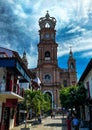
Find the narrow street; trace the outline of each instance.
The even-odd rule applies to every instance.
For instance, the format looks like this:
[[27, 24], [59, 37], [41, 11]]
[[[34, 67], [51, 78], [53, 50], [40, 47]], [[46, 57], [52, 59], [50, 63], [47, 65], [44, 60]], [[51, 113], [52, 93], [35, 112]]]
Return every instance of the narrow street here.
[[[56, 116], [55, 118], [51, 118], [50, 116], [48, 117], [47, 117], [43, 119], [42, 118], [42, 123], [40, 124], [39, 125], [37, 121], [35, 121], [35, 119], [28, 122], [27, 127], [28, 127], [32, 130], [67, 130], [66, 127], [66, 123], [65, 125], [66, 118], [64, 118], [61, 116]], [[23, 125], [21, 125], [12, 129], [13, 130], [22, 130], [20, 129], [25, 127], [24, 123]]]

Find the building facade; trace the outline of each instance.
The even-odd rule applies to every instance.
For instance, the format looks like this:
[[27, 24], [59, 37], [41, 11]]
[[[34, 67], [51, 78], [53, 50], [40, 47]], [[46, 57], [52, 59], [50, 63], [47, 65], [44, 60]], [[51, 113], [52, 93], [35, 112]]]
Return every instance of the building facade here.
[[9, 130], [13, 128], [18, 122], [19, 124], [19, 112], [17, 108], [19, 102], [23, 101], [24, 92], [24, 88], [27, 88], [26, 83], [27, 85], [29, 84], [28, 88], [30, 87], [30, 83], [32, 78], [31, 72], [30, 74], [27, 68], [23, 63], [21, 58], [20, 57], [17, 52], [8, 49], [2, 48], [0, 46], [0, 130]]
[[69, 57], [67, 61], [68, 67], [69, 68], [65, 69], [58, 67], [57, 51], [58, 45], [56, 42], [56, 29], [55, 31], [56, 19], [54, 17], [50, 17], [49, 12], [48, 14], [48, 10], [45, 16], [46, 17], [41, 17], [39, 20], [39, 24], [40, 28], [39, 33], [39, 42], [37, 46], [38, 46], [38, 59], [37, 68], [34, 68], [33, 70], [40, 79], [41, 81], [41, 89], [43, 92], [44, 93], [48, 93], [51, 97], [52, 105], [52, 109], [57, 109], [61, 108], [60, 104], [59, 95], [59, 91], [61, 88], [61, 86], [65, 86], [64, 87], [75, 85], [77, 82], [76, 65], [76, 61], [73, 56], [71, 48], [70, 50]]

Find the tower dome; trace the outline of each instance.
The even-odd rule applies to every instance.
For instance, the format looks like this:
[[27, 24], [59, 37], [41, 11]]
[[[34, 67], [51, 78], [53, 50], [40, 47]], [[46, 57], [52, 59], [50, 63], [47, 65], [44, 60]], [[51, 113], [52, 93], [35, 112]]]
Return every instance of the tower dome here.
[[41, 17], [39, 20], [39, 25], [41, 29], [44, 28], [55, 28], [56, 23], [56, 19], [54, 17], [50, 17], [50, 16], [48, 12], [48, 10], [45, 16], [46, 17]]

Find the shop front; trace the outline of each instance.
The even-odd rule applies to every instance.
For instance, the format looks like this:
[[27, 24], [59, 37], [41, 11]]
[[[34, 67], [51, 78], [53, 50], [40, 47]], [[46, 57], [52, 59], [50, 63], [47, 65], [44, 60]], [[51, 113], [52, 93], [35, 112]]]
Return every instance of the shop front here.
[[1, 121], [1, 129], [0, 130], [8, 130], [13, 128], [16, 124], [15, 125], [16, 119], [16, 109], [17, 103], [17, 99], [6, 99], [6, 103], [3, 103], [2, 106], [2, 113], [1, 118], [2, 116]]

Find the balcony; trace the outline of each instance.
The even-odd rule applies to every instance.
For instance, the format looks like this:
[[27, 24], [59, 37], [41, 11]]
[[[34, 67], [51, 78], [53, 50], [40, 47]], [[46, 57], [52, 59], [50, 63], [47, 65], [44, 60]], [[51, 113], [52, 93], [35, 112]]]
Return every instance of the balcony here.
[[10, 85], [9, 87], [1, 86], [0, 87], [0, 100], [3, 101], [1, 100], [5, 101], [5, 100], [10, 98], [11, 99], [18, 99], [18, 103], [19, 102], [23, 100], [24, 93], [24, 89], [22, 87], [21, 89], [17, 83], [16, 85], [12, 86]]
[[[17, 81], [19, 83], [30, 83], [31, 77], [31, 75], [27, 68], [23, 65], [20, 57], [15, 53], [13, 54], [16, 56], [12, 57], [4, 57], [0, 58], [0, 63], [1, 71], [2, 73], [0, 81], [0, 101], [2, 102], [6, 102], [6, 99], [18, 99], [18, 103], [19, 102], [23, 100], [24, 93], [24, 89], [20, 87], [18, 83], [17, 85]], [[3, 80], [3, 75], [5, 76]], [[19, 78], [20, 77], [22, 78]]]

